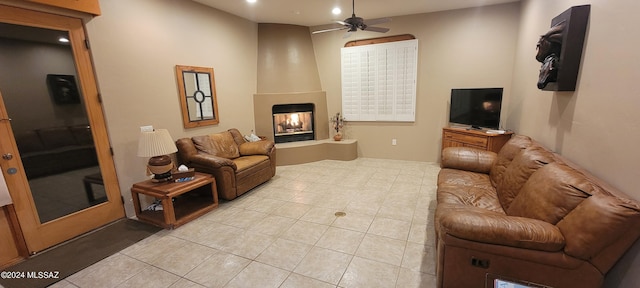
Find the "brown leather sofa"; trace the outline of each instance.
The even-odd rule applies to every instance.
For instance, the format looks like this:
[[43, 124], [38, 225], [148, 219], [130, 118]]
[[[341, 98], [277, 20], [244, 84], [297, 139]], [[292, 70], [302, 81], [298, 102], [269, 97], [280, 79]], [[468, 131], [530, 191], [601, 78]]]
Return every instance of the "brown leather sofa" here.
[[98, 161], [95, 149], [90, 126], [86, 125], [67, 126], [43, 128], [22, 132], [16, 134], [16, 141], [24, 168], [28, 179], [32, 179], [61, 173], [69, 171], [98, 165]]
[[640, 204], [621, 192], [606, 184], [561, 156], [546, 149], [529, 137], [516, 135], [497, 153], [462, 147], [449, 147], [442, 151], [442, 168], [438, 176], [437, 201], [435, 220], [437, 255], [437, 287], [494, 287], [494, 279], [521, 281], [535, 287], [601, 287], [606, 273], [640, 236]]
[[189, 138], [183, 138], [176, 141], [179, 162], [197, 171], [212, 174], [216, 180], [218, 196], [226, 200], [231, 200], [259, 185], [269, 180], [276, 174], [276, 149], [274, 143], [268, 140], [263, 140], [255, 142], [247, 142], [236, 128], [219, 133]]

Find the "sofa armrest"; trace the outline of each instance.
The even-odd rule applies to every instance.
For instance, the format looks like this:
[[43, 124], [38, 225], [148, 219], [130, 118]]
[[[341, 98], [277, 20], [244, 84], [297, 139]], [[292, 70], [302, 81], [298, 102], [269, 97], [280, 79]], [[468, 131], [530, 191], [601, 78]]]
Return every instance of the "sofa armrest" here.
[[489, 174], [490, 170], [497, 158], [497, 153], [470, 147], [448, 147], [442, 150], [441, 168], [449, 168], [481, 173]]
[[250, 142], [242, 143], [239, 147], [240, 155], [244, 156], [247, 155], [269, 155], [269, 154], [274, 146], [274, 144], [272, 141], [262, 140], [263, 141]]
[[205, 168], [220, 168], [226, 166], [230, 166], [234, 171], [237, 170], [237, 166], [232, 160], [203, 153], [192, 155], [189, 157], [189, 161], [192, 166], [199, 166]]
[[447, 233], [460, 238], [472, 241], [529, 249], [553, 252], [562, 250], [565, 244], [565, 238], [558, 228], [554, 225], [540, 220], [520, 217], [509, 216], [502, 214], [485, 210], [480, 208], [468, 207], [468, 209], [460, 210], [456, 209], [442, 214], [439, 219], [439, 231], [442, 233]]

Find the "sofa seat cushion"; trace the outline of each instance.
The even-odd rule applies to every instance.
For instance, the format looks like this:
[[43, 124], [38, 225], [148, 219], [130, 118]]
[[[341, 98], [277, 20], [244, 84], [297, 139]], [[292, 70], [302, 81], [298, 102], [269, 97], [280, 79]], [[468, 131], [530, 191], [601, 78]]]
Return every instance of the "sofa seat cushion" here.
[[602, 193], [581, 174], [574, 169], [564, 164], [556, 162], [546, 165], [531, 175], [516, 198], [513, 201], [510, 207], [506, 210], [508, 215], [518, 216], [542, 220], [555, 225], [585, 199], [595, 193]]
[[[264, 156], [253, 155], [255, 156], [245, 156], [235, 159], [234, 162], [244, 162], [238, 165], [245, 169], [236, 171], [236, 178], [237, 188], [236, 192], [238, 196], [255, 187], [267, 181], [272, 177], [271, 162], [267, 159], [260, 161]], [[251, 166], [243, 165], [243, 163], [249, 163], [251, 162], [255, 163]], [[257, 163], [252, 161], [259, 161]], [[248, 158], [250, 159], [243, 159]]]
[[451, 184], [463, 186], [471, 186], [484, 188], [493, 190], [494, 188], [491, 184], [489, 180], [489, 176], [485, 174], [462, 170], [443, 168], [439, 172], [437, 181], [438, 185], [445, 184]]
[[234, 159], [240, 157], [239, 149], [232, 135], [229, 131], [224, 131], [224, 132], [202, 136], [198, 136], [192, 137], [192, 141], [194, 142], [196, 149], [205, 153], [219, 157], [230, 159]]
[[452, 184], [443, 184], [438, 187], [437, 198], [437, 202], [440, 203], [454, 204], [468, 207], [470, 206], [485, 209], [494, 212], [505, 214], [496, 196], [494, 191], [480, 186], [470, 186], [462, 188], [458, 185]]
[[457, 209], [439, 214], [439, 231], [445, 232], [459, 238], [478, 242], [545, 251], [552, 252], [561, 251], [565, 244], [564, 236], [556, 226], [540, 220], [518, 217], [508, 216], [502, 213], [498, 213], [475, 207], [467, 207], [467, 209]]
[[476, 173], [472, 172], [445, 168], [440, 171], [438, 181], [437, 202], [465, 206], [473, 206], [504, 214], [503, 210], [496, 195], [495, 190], [491, 184], [487, 174]]
[[269, 157], [264, 155], [251, 155], [249, 156], [245, 156], [237, 158], [236, 158], [232, 160], [236, 165], [237, 166], [236, 173], [240, 173], [250, 168], [254, 167], [258, 167], [263, 162], [268, 165], [269, 165]]
[[[93, 145], [76, 145], [74, 146], [67, 146], [54, 149], [47, 150], [34, 152], [30, 153], [25, 153], [20, 157], [38, 157], [46, 155], [57, 155], [65, 153], [71, 154], [74, 152], [87, 150], [87, 152], [83, 152], [83, 157], [87, 155], [92, 155], [84, 153], [94, 153], [95, 155], [95, 150]], [[70, 161], [69, 159], [64, 158], [60, 158], [57, 162]], [[92, 157], [95, 158], [97, 157]]]

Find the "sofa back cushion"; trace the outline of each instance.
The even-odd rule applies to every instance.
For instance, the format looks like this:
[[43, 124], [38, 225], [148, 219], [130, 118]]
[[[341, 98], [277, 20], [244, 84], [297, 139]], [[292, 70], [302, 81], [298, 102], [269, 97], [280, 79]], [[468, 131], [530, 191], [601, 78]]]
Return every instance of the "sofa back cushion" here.
[[603, 193], [599, 188], [591, 183], [585, 176], [574, 169], [566, 165], [559, 162], [555, 162], [546, 165], [537, 170], [527, 181], [520, 192], [514, 199], [507, 211], [507, 215], [517, 216], [541, 220], [555, 225], [561, 220], [589, 196]]
[[69, 127], [69, 129], [73, 135], [78, 145], [92, 145], [94, 144], [92, 136], [91, 129], [89, 125], [75, 125], [77, 126], [73, 126]]
[[228, 131], [232, 136], [236, 144], [239, 146], [244, 143], [247, 142], [244, 138], [244, 136], [240, 133], [238, 129], [234, 128], [230, 129]]
[[502, 176], [498, 183], [496, 183], [496, 190], [500, 203], [505, 211], [509, 208], [513, 200], [518, 194], [531, 175], [543, 166], [554, 161], [553, 153], [535, 144], [520, 151], [509, 164], [502, 174]]
[[45, 150], [45, 147], [36, 131], [30, 130], [20, 135], [16, 136], [16, 142], [18, 147], [21, 154], [26, 154], [32, 152], [42, 151]]
[[202, 152], [219, 157], [230, 159], [234, 159], [240, 156], [238, 147], [232, 135], [229, 131], [224, 131], [224, 132], [202, 136], [198, 136], [192, 137], [192, 141], [194, 142], [196, 149]]
[[49, 128], [38, 129], [37, 132], [45, 147], [45, 148], [50, 150], [63, 147], [77, 145], [76, 141], [68, 127], [53, 127]]
[[490, 180], [494, 187], [501, 181], [503, 174], [507, 167], [519, 152], [532, 144], [532, 141], [530, 137], [522, 135], [514, 135], [501, 149], [498, 154], [497, 159], [495, 163], [491, 168], [490, 173]]

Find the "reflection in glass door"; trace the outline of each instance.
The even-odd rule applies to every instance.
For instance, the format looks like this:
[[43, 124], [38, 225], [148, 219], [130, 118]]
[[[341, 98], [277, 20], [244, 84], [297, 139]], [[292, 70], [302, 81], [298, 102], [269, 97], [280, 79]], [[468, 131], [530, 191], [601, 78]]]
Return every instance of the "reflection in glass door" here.
[[54, 30], [0, 23], [0, 55], [3, 65], [0, 80], [6, 111], [12, 117], [11, 125], [40, 221], [44, 223], [103, 202], [107, 200], [87, 114], [82, 102], [83, 98], [77, 85], [77, 74], [67, 32]]

